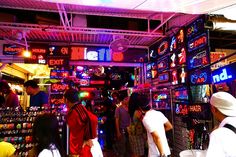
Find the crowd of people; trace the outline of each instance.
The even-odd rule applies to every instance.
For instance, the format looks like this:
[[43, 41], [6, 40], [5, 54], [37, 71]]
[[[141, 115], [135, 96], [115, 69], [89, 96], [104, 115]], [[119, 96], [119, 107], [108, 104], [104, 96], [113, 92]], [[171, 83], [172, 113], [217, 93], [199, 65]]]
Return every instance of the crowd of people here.
[[[170, 157], [171, 153], [166, 134], [166, 132], [172, 129], [173, 127], [169, 120], [162, 112], [152, 109], [148, 96], [140, 93], [134, 92], [130, 95], [121, 95], [116, 92], [112, 93], [112, 99], [109, 98], [107, 92], [102, 92], [102, 103], [104, 110], [102, 114], [96, 115], [94, 108], [95, 103], [94, 101], [95, 93], [86, 105], [82, 104], [79, 98], [79, 91], [73, 88], [69, 88], [64, 93], [64, 103], [68, 106], [68, 111], [66, 117], [66, 122], [69, 128], [69, 157], [103, 157], [103, 151], [98, 139], [98, 116], [101, 116], [103, 123], [102, 123], [106, 139], [104, 150], [109, 150], [115, 152], [117, 157]], [[210, 136], [210, 140], [206, 155], [208, 157], [213, 157], [217, 156], [226, 157], [236, 157], [236, 150], [233, 143], [236, 139], [236, 98], [227, 92], [220, 91], [213, 94], [210, 99], [211, 111], [214, 117], [220, 123], [213, 130]], [[35, 145], [29, 153], [29, 157], [63, 157], [67, 156], [65, 149], [60, 138], [59, 129], [59, 124], [55, 113], [44, 113], [37, 116], [34, 122], [32, 133], [33, 141]], [[35, 81], [29, 79], [24, 85], [27, 94], [30, 95], [30, 106], [36, 106], [43, 107], [48, 106], [48, 98], [47, 94], [41, 91]], [[1, 105], [4, 107], [15, 107], [19, 106], [19, 101], [16, 94], [12, 90], [6, 81], [2, 80], [0, 83], [0, 90], [2, 98]], [[11, 143], [2, 141], [0, 144], [0, 157], [12, 156], [11, 157], [17, 156], [16, 150]]]

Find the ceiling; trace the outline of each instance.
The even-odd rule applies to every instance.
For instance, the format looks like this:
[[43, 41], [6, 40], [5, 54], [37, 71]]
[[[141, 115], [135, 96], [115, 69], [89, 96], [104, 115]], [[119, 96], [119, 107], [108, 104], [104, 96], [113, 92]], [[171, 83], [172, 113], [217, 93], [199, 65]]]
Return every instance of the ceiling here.
[[[167, 30], [181, 27], [192, 21], [201, 13], [210, 13], [218, 9], [234, 4], [232, 0], [225, 1], [219, 0], [202, 0], [198, 1], [194, 0], [139, 0], [135, 1], [131, 0], [96, 0], [91, 1], [79, 0], [67, 0], [64, 5], [62, 0], [0, 0], [0, 38], [8, 43], [16, 43], [24, 45], [31, 42], [59, 44], [101, 46], [109, 46], [116, 36], [128, 39], [130, 48], [147, 48], [172, 32]], [[212, 48], [221, 46], [225, 48], [236, 48], [236, 36], [235, 32], [210, 31], [211, 36], [210, 39]], [[94, 2], [90, 4], [87, 2]]]

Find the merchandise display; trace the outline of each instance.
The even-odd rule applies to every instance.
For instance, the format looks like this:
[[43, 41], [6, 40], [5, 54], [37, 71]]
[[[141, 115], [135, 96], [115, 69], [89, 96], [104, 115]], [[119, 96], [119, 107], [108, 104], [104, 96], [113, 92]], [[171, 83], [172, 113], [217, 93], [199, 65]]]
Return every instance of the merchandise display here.
[[54, 112], [57, 116], [59, 122], [61, 137], [64, 142], [64, 137], [66, 129], [64, 128], [65, 120], [65, 113], [60, 109], [47, 109], [34, 107], [30, 107], [27, 111], [22, 111], [17, 108], [16, 109], [12, 108], [0, 108], [0, 141], [4, 141], [12, 143], [16, 149], [16, 153], [17, 153], [19, 157], [23, 157], [28, 155], [29, 150], [33, 148], [34, 144], [32, 140], [32, 128], [34, 120], [35, 119], [37, 115], [47, 112]]

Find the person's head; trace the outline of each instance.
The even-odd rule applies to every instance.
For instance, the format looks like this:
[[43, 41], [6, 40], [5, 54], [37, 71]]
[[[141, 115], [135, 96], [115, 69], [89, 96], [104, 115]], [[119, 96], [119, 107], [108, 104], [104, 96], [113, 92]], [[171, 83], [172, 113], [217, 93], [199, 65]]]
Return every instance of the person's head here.
[[61, 143], [59, 131], [59, 126], [57, 118], [54, 114], [48, 113], [43, 113], [45, 114], [38, 115], [35, 120], [33, 125], [32, 132], [33, 140], [36, 144], [37, 142], [36, 149], [36, 155], [37, 155], [44, 149], [50, 149], [51, 144], [55, 144], [55, 145], [62, 155], [63, 154], [64, 154], [63, 148]]
[[77, 90], [72, 88], [71, 88], [67, 90], [66, 90], [64, 94], [64, 102], [69, 106], [67, 107], [72, 107], [72, 105], [78, 103], [79, 101], [79, 94]]
[[128, 106], [129, 102], [129, 97], [125, 97], [122, 102], [122, 105]]
[[147, 95], [141, 94], [139, 95], [138, 96], [137, 101], [139, 106], [139, 110], [140, 109], [145, 112], [151, 109], [149, 97]]
[[15, 148], [13, 144], [8, 142], [2, 141], [0, 143], [0, 157], [16, 157], [17, 155], [16, 149]]
[[128, 110], [131, 118], [132, 117], [133, 117], [135, 110], [139, 109], [139, 104], [138, 106], [139, 101], [138, 103], [137, 99], [139, 95], [138, 93], [132, 93], [130, 97]]
[[7, 81], [3, 80], [1, 80], [0, 83], [0, 92], [5, 93], [3, 94], [9, 93], [11, 89]]
[[226, 117], [236, 117], [236, 98], [234, 97], [230, 94], [226, 92], [217, 92], [212, 95], [210, 101], [212, 114], [214, 115], [217, 120], [221, 121]]
[[39, 87], [36, 81], [32, 80], [29, 80], [24, 83], [25, 90], [26, 88], [26, 93], [29, 95], [34, 95], [38, 92], [39, 88]]

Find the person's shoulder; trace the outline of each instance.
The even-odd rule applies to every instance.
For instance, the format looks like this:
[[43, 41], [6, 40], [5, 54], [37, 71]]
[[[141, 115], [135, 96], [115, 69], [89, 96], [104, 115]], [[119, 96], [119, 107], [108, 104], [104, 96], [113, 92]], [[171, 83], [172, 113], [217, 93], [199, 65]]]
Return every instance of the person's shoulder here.
[[52, 154], [51, 150], [47, 149], [43, 149], [39, 154], [38, 157], [52, 157], [53, 154]]

